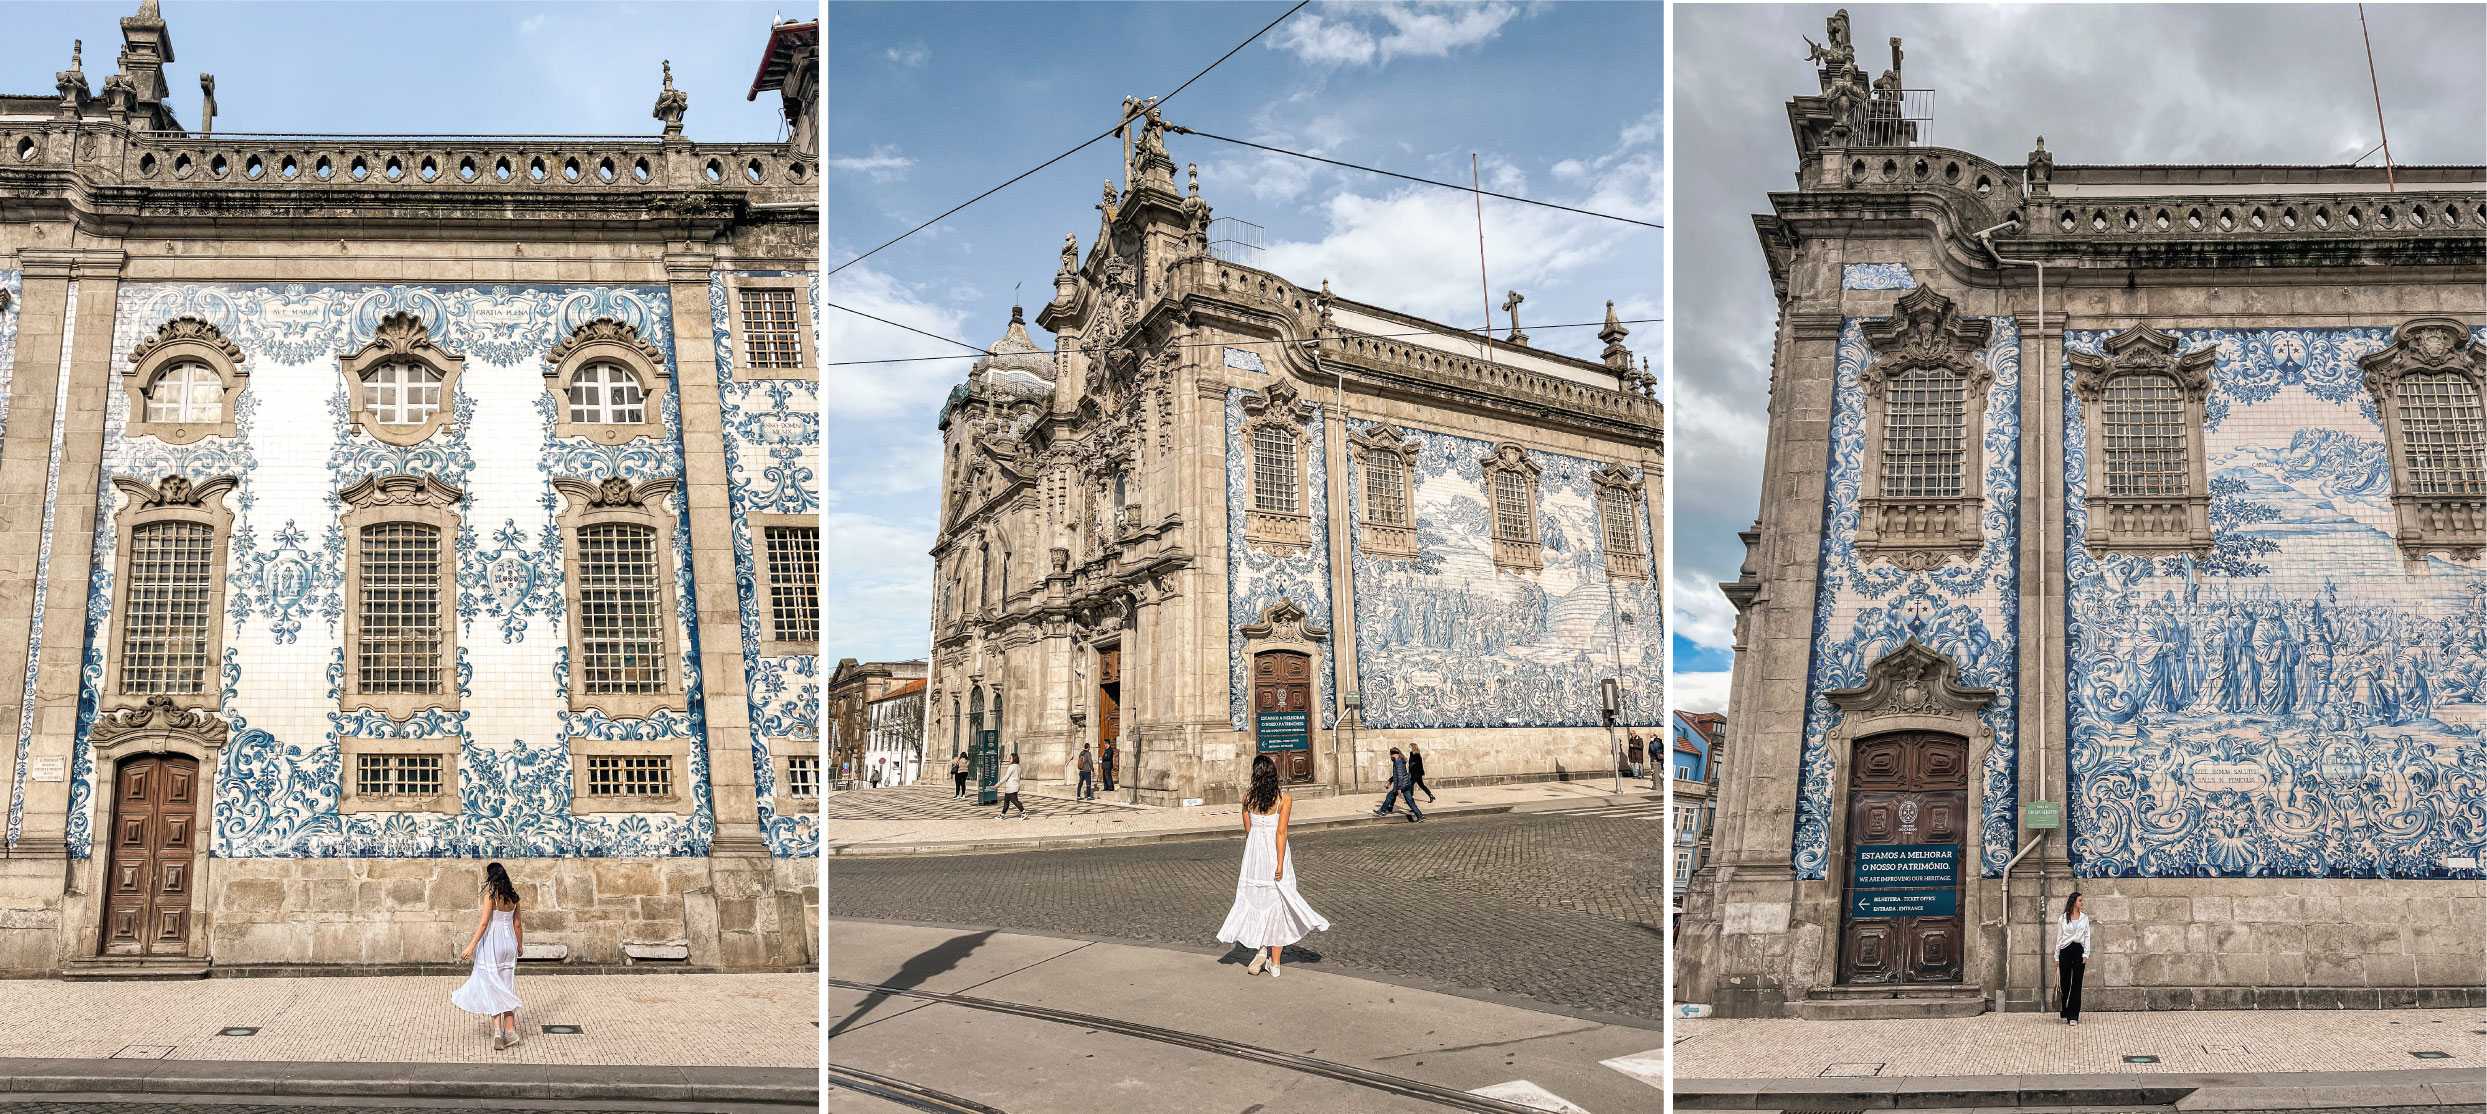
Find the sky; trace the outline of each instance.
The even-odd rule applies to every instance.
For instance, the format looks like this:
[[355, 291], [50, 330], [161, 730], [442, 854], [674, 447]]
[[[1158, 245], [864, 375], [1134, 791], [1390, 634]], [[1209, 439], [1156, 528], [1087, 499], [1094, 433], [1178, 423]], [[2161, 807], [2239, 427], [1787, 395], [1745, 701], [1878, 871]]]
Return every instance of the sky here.
[[[165, 0], [161, 5], [176, 59], [166, 70], [178, 119], [193, 130], [201, 125], [199, 72], [216, 74], [216, 132], [347, 134], [530, 134], [655, 136], [662, 128], [650, 113], [662, 84], [662, 61], [671, 60], [676, 87], [690, 95], [684, 133], [698, 141], [772, 141], [785, 135], [776, 93], [746, 102], [775, 14], [813, 12], [813, 0], [772, 3], [254, 3]], [[92, 90], [117, 69], [121, 18], [135, 13], [139, 3], [38, 3], [14, 0], [0, 17], [0, 91], [52, 95], [56, 73], [68, 67], [73, 39], [85, 41], [83, 69]]]
[[[1467, 182], [1474, 152], [1487, 189], [1658, 223], [1661, 219], [1661, 9], [1657, 4], [1489, 4], [1311, 4], [1164, 105], [1169, 123], [1438, 180]], [[826, 266], [845, 261], [1113, 126], [1123, 97], [1164, 95], [1288, 9], [1288, 3], [878, 4], [831, 2], [826, 25]], [[1181, 135], [1166, 138], [1176, 164], [1198, 163], [1203, 197], [1217, 214], [1263, 225], [1266, 267], [1306, 286], [1328, 278], [1339, 295], [1473, 328], [1486, 316], [1477, 275], [1477, 214], [1469, 195]], [[828, 526], [841, 575], [823, 591], [835, 657], [904, 660], [927, 653], [938, 487], [939, 405], [974, 361], [961, 359], [826, 368]], [[1000, 339], [1016, 290], [1039, 345], [1053, 344], [1032, 318], [1049, 299], [1064, 234], [1092, 244], [1104, 180], [1120, 177], [1120, 145], [1103, 141], [826, 280], [824, 299], [981, 347]], [[1487, 198], [1484, 249], [1495, 307], [1514, 288], [1526, 296], [1519, 320], [1537, 347], [1595, 359], [1606, 299], [1627, 319], [1661, 316], [1659, 231]], [[823, 307], [827, 362], [957, 354], [962, 349]], [[1634, 326], [1628, 343], [1664, 377], [1656, 323]]]
[[[2349, 163], [2378, 143], [2375, 105], [2354, 5], [1935, 6], [1866, 4], [1851, 9], [1860, 64], [1877, 73], [1888, 66], [1888, 38], [1903, 38], [1907, 84], [1935, 90], [1934, 120], [1925, 140], [2017, 166], [2040, 134], [2060, 163]], [[1676, 8], [1675, 159], [1697, 169], [1676, 182], [1674, 345], [1682, 360], [1669, 411], [1674, 471], [1672, 698], [1682, 710], [1726, 712], [1734, 611], [1716, 587], [1735, 578], [1745, 552], [1735, 533], [1754, 522], [1765, 441], [1770, 349], [1776, 306], [1749, 214], [1768, 211], [1767, 192], [1792, 188], [1796, 161], [1783, 106], [1792, 95], [1819, 91], [1801, 35], [1822, 42], [1831, 6], [1686, 5]], [[2378, 82], [2396, 164], [2487, 163], [2482, 43], [2487, 41], [2487, 8], [2476, 5], [2367, 5]]]

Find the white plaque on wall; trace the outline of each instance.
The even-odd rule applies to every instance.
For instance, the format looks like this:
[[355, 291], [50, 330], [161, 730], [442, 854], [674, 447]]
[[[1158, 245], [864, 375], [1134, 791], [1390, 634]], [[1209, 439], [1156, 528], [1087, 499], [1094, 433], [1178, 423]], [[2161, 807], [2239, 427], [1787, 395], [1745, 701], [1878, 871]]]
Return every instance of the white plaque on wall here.
[[34, 757], [29, 764], [29, 780], [36, 782], [61, 782], [65, 780], [66, 758], [59, 756]]

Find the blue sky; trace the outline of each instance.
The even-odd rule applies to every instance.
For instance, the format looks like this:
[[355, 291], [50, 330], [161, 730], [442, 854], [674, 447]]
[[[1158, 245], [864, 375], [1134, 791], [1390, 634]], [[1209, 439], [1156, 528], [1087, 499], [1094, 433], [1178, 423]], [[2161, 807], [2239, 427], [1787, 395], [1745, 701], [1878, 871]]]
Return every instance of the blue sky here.
[[[1466, 181], [1475, 151], [1489, 189], [1657, 222], [1661, 219], [1661, 11], [1658, 4], [1312, 4], [1165, 105], [1171, 123], [1439, 180]], [[827, 264], [830, 268], [1114, 124], [1123, 97], [1163, 95], [1287, 9], [1287, 3], [1055, 4], [831, 3], [827, 19]], [[1484, 316], [1476, 269], [1476, 215], [1466, 195], [1180, 135], [1168, 136], [1176, 163], [1199, 163], [1202, 194], [1216, 212], [1265, 226], [1265, 265], [1305, 285], [1329, 278], [1337, 294], [1472, 327]], [[829, 526], [840, 574], [826, 589], [834, 657], [910, 658], [926, 653], [938, 476], [938, 406], [973, 358], [827, 369]], [[1120, 176], [1118, 145], [1104, 141], [827, 280], [827, 299], [981, 346], [999, 339], [1018, 283], [1029, 313], [1048, 300], [1064, 234], [1092, 242], [1103, 181]], [[1544, 329], [1543, 324], [1599, 320], [1610, 297], [1624, 317], [1659, 317], [1659, 231], [1487, 199], [1486, 252], [1496, 307], [1510, 288], [1527, 295], [1520, 320], [1538, 347], [1595, 358], [1596, 329]], [[829, 309], [822, 322], [829, 361], [946, 355], [960, 350]], [[1636, 327], [1628, 342], [1664, 376], [1656, 323]]]
[[[200, 71], [217, 75], [217, 132], [656, 135], [661, 127], [650, 113], [661, 84], [661, 60], [672, 60], [676, 86], [691, 96], [685, 134], [698, 141], [774, 140], [783, 135], [776, 94], [746, 101], [775, 13], [812, 13], [812, 0], [790, 3], [202, 3], [167, 0], [161, 5], [176, 57], [167, 70], [178, 117], [193, 130], [200, 125]], [[85, 40], [84, 70], [93, 89], [117, 68], [121, 18], [137, 11], [137, 3], [9, 3], [0, 19], [0, 90], [52, 94], [55, 73], [68, 65], [72, 39]]]

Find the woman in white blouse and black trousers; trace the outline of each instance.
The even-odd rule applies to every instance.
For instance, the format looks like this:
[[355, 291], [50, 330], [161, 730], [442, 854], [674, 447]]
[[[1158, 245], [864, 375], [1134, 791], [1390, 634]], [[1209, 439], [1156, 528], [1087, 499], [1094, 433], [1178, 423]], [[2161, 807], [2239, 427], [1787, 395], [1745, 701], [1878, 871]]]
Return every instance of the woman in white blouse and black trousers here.
[[2075, 891], [2067, 900], [2062, 917], [2056, 927], [2056, 953], [2062, 1002], [2059, 1016], [2068, 1025], [2077, 1026], [2079, 1022], [2080, 1000], [2086, 953], [2089, 949], [2090, 920], [2082, 911], [2082, 895]]

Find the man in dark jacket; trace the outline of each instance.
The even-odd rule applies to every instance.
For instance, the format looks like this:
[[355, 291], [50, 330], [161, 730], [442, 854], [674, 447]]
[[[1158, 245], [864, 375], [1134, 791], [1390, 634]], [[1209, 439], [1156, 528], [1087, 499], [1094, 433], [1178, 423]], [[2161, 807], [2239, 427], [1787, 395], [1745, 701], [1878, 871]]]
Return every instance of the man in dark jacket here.
[[1410, 815], [1410, 822], [1420, 822], [1424, 819], [1414, 799], [1409, 765], [1399, 748], [1393, 747], [1389, 751], [1392, 765], [1389, 790], [1381, 807], [1375, 810], [1374, 816], [1390, 815], [1394, 810], [1394, 802], [1404, 794]]

